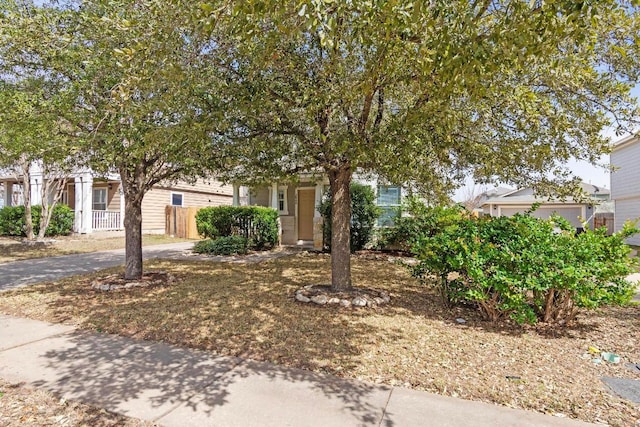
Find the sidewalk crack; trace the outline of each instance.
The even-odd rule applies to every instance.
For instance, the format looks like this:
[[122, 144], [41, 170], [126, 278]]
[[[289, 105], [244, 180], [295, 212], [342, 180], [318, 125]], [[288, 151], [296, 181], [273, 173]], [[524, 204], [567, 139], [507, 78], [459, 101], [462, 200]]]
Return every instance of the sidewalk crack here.
[[380, 420], [378, 427], [381, 427], [385, 417], [387, 410], [394, 388], [392, 387], [389, 393], [389, 395], [385, 403]]

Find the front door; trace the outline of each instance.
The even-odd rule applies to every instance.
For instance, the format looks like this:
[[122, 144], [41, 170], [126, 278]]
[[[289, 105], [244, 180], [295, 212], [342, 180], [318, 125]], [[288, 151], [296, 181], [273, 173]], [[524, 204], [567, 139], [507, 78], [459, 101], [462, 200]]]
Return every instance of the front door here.
[[315, 189], [298, 189], [298, 240], [313, 240], [313, 222], [315, 207]]

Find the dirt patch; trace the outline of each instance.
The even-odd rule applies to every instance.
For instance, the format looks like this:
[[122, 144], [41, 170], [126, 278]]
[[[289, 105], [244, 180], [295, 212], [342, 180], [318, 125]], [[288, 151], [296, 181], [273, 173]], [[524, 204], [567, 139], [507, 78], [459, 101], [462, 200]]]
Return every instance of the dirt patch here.
[[28, 387], [23, 384], [12, 384], [0, 378], [0, 426], [7, 427], [30, 426], [81, 426], [104, 427], [148, 427], [155, 426], [155, 424], [113, 413], [91, 406], [73, 401], [62, 399], [49, 392]]
[[[392, 296], [390, 303], [373, 310], [345, 310], [336, 305], [318, 308], [311, 305], [296, 303], [292, 297], [298, 289], [312, 283], [330, 283], [330, 257], [325, 254], [301, 254], [256, 264], [218, 263], [207, 261], [155, 261], [145, 263], [149, 269], [163, 270], [176, 276], [176, 282], [170, 286], [135, 288], [122, 292], [102, 292], [88, 286], [97, 275], [44, 284], [2, 293], [0, 311], [9, 314], [78, 325], [82, 328], [201, 349], [222, 355], [238, 356], [378, 383], [403, 386], [453, 396], [617, 426], [633, 426], [640, 417], [640, 406], [615, 395], [600, 381], [602, 377], [640, 379], [640, 373], [624, 368], [625, 363], [640, 363], [640, 306], [616, 307], [581, 313], [570, 327], [524, 327], [508, 322], [495, 324], [484, 320], [472, 308], [443, 308], [437, 290], [413, 279], [405, 266], [383, 260], [370, 260], [355, 256], [352, 262], [353, 286], [385, 290]], [[589, 347], [620, 355], [620, 364], [594, 363]], [[117, 268], [101, 275], [118, 273]]]

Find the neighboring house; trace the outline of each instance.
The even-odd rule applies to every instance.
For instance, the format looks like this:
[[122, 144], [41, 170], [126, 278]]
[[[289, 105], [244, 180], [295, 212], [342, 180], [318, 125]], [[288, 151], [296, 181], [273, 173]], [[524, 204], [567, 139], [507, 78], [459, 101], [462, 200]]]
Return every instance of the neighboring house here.
[[[124, 230], [124, 197], [120, 180], [118, 175], [98, 176], [86, 171], [79, 171], [68, 176], [61, 202], [67, 205], [75, 211], [74, 232], [83, 234], [101, 231]], [[142, 228], [144, 233], [165, 233], [165, 207], [169, 205], [187, 207], [197, 207], [227, 205], [232, 205], [232, 187], [216, 181], [207, 182], [199, 180], [192, 184], [183, 182], [169, 185], [156, 185], [145, 195], [142, 206]], [[21, 181], [7, 174], [0, 174], [0, 184], [1, 198], [6, 206], [19, 205], [23, 204]], [[42, 175], [35, 165], [32, 169], [31, 186], [31, 204], [41, 204], [41, 195]]]
[[533, 212], [532, 216], [545, 219], [556, 213], [569, 221], [576, 229], [583, 228], [586, 222], [592, 229], [596, 206], [609, 200], [610, 194], [608, 189], [585, 183], [581, 183], [582, 190], [588, 197], [586, 201], [578, 201], [571, 198], [560, 200], [535, 196], [532, 188], [514, 190], [486, 200], [483, 205], [483, 214], [493, 216], [511, 216], [517, 213], [522, 213], [530, 209], [534, 203], [540, 203], [538, 209]]
[[[256, 206], [274, 207], [280, 214], [281, 235], [280, 240], [282, 245], [312, 245], [317, 248], [321, 248], [323, 243], [322, 230], [323, 219], [318, 209], [324, 194], [329, 188], [328, 178], [319, 180], [311, 174], [300, 174], [295, 184], [273, 183], [267, 186], [249, 189], [244, 201], [240, 194], [242, 188], [234, 184], [234, 205], [246, 204]], [[358, 176], [354, 176], [353, 181], [368, 185], [374, 188], [377, 197], [376, 201], [382, 212], [378, 220], [378, 226], [387, 226], [392, 225], [394, 214], [400, 206], [404, 192], [399, 186], [387, 185], [375, 179]]]
[[[620, 231], [627, 220], [640, 220], [640, 138], [635, 135], [631, 135], [620, 140], [614, 144], [612, 152], [610, 156], [610, 163], [614, 169], [611, 175], [611, 197], [615, 204], [615, 210], [614, 231]], [[627, 242], [634, 245], [640, 245], [640, 235], [635, 235], [626, 240]]]

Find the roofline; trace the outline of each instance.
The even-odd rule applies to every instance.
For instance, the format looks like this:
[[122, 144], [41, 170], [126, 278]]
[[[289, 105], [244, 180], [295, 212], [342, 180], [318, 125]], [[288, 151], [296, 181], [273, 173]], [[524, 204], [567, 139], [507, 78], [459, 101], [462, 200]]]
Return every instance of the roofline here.
[[625, 147], [637, 141], [638, 141], [638, 134], [631, 134], [617, 141], [613, 142], [612, 151], [612, 152]]

